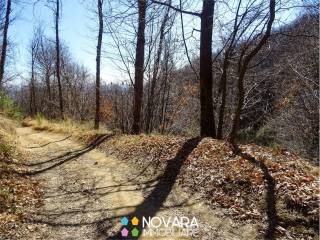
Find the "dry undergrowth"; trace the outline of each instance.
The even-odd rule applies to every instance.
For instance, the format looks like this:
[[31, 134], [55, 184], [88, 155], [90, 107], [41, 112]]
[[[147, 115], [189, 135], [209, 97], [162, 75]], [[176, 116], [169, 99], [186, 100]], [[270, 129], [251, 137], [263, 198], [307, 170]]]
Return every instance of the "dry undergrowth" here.
[[86, 123], [78, 123], [69, 119], [63, 120], [50, 121], [42, 117], [36, 117], [36, 119], [28, 118], [24, 119], [21, 123], [23, 127], [32, 127], [36, 131], [47, 131], [56, 133], [60, 133], [70, 135], [74, 138], [83, 142], [87, 143], [93, 140], [98, 136], [105, 134], [109, 134], [111, 131], [103, 130], [95, 130], [90, 124]]
[[25, 176], [20, 175], [19, 172], [23, 171], [23, 167], [20, 166], [20, 159], [23, 159], [23, 153], [17, 148], [15, 132], [15, 123], [0, 115], [0, 239], [15, 239], [18, 234], [23, 234], [24, 231], [28, 231], [27, 225], [23, 224], [25, 217], [31, 214], [41, 203], [41, 194], [38, 183]]

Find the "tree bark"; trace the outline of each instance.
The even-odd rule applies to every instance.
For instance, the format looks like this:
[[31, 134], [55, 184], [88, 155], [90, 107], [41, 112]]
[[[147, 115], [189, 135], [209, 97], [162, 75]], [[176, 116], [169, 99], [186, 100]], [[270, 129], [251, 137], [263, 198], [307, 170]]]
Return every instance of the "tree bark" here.
[[213, 109], [212, 83], [212, 42], [213, 20], [214, 8], [215, 0], [203, 0], [203, 8], [201, 16], [201, 25], [200, 48], [200, 96], [201, 112], [200, 121], [201, 137], [215, 137], [215, 125]]
[[146, 0], [138, 0], [139, 15], [138, 20], [139, 21], [138, 26], [137, 43], [136, 48], [135, 71], [134, 93], [133, 116], [132, 134], [139, 134], [140, 132], [141, 111], [143, 92], [143, 88], [144, 66], [144, 62], [145, 40], [145, 32], [146, 18], [145, 20], [146, 13], [146, 9], [147, 5]]
[[4, 27], [3, 32], [2, 46], [1, 50], [0, 69], [0, 91], [2, 91], [3, 85], [4, 72], [6, 56], [8, 41], [8, 31], [10, 22], [11, 4], [11, 0], [7, 0], [6, 11]]
[[100, 76], [101, 56], [101, 49], [103, 34], [103, 12], [102, 10], [103, 0], [98, 0], [98, 12], [99, 22], [98, 41], [97, 46], [96, 65], [96, 102], [95, 117], [95, 121], [94, 128], [97, 129], [99, 128], [100, 118]]
[[60, 115], [61, 119], [64, 119], [63, 99], [61, 82], [60, 69], [60, 46], [59, 31], [59, 27], [60, 9], [60, 0], [56, 0], [55, 19], [55, 28], [56, 46], [56, 75], [58, 83], [59, 101]]

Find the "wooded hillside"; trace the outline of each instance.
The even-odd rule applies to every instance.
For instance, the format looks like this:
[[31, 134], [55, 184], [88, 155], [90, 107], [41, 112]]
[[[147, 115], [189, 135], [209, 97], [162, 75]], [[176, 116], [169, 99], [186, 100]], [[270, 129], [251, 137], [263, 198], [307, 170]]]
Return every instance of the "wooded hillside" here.
[[0, 0], [0, 239], [122, 239], [126, 237], [148, 239], [153, 223], [144, 229], [141, 219], [161, 219], [177, 217], [181, 219], [199, 219], [196, 231], [183, 223], [168, 230], [168, 222], [163, 229], [165, 239], [184, 239], [184, 232], [192, 232], [189, 239], [317, 239], [319, 235], [319, 144], [319, 1], [313, 0], [123, 0], [36, 0], [32, 1]]

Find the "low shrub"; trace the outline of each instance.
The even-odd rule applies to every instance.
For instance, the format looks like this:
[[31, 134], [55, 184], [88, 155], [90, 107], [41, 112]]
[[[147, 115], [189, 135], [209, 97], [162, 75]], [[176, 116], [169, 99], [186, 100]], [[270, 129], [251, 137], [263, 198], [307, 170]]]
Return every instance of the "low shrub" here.
[[279, 148], [280, 146], [279, 142], [277, 140], [275, 131], [265, 126], [260, 128], [260, 129], [256, 131], [252, 129], [246, 129], [240, 132], [237, 139], [239, 143], [243, 144], [247, 144], [254, 143], [258, 145], [265, 146], [273, 148]]
[[19, 120], [21, 120], [23, 115], [19, 106], [15, 101], [8, 96], [3, 93], [0, 93], [0, 112], [4, 112], [2, 113], [12, 119]]

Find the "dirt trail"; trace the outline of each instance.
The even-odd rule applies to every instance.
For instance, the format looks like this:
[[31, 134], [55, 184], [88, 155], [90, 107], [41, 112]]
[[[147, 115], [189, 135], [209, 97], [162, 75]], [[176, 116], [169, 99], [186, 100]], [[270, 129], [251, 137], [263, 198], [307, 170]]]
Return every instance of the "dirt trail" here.
[[[131, 167], [123, 162], [107, 155], [102, 151], [98, 150], [93, 147], [89, 148], [82, 145], [64, 135], [45, 132], [36, 132], [28, 128], [18, 128], [17, 132], [19, 139], [19, 143], [29, 154], [26, 163], [33, 177], [39, 180], [44, 190], [44, 205], [39, 213], [28, 220], [33, 233], [24, 239], [75, 239], [79, 240], [100, 239], [118, 239], [120, 228], [120, 217], [130, 215], [146, 199], [146, 195], [151, 191], [157, 183], [157, 179], [146, 179], [141, 177], [138, 169]], [[196, 217], [199, 225], [199, 233], [193, 237], [182, 237], [178, 228], [174, 236], [160, 237], [152, 237], [143, 235], [138, 239], [256, 239], [256, 231], [254, 227], [249, 225], [240, 226], [217, 211], [209, 210], [196, 195], [190, 197], [175, 185], [163, 206], [157, 211], [156, 216], [165, 218], [186, 216], [190, 218]]]

